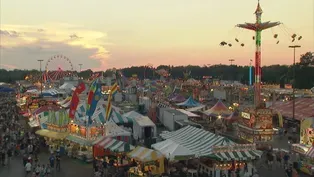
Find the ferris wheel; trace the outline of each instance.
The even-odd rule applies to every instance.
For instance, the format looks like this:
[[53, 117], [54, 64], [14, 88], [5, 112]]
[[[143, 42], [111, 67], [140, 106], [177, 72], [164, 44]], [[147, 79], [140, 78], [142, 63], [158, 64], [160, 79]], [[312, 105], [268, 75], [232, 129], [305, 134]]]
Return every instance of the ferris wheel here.
[[61, 79], [65, 77], [71, 77], [75, 76], [76, 72], [74, 70], [73, 65], [70, 59], [67, 57], [63, 55], [55, 55], [48, 59], [48, 60], [45, 66], [45, 72], [43, 73], [44, 81], [45, 82], [53, 82]]

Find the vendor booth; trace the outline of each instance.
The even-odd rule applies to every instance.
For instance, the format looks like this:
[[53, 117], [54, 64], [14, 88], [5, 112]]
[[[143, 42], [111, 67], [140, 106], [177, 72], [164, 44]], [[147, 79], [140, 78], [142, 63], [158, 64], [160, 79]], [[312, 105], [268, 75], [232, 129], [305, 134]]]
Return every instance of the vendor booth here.
[[[93, 142], [93, 150], [94, 156], [102, 156], [109, 153], [105, 151], [108, 150], [112, 152], [128, 152], [129, 147], [129, 145], [131, 149], [130, 143], [131, 141], [131, 132], [129, 132], [116, 125], [114, 122], [110, 121], [103, 125], [103, 132], [102, 137], [99, 138]], [[116, 144], [112, 147], [108, 146], [112, 143]], [[127, 151], [120, 151], [125, 147]]]
[[272, 140], [273, 134], [274, 134], [272, 118], [273, 116], [272, 110], [268, 109], [251, 109], [249, 108], [240, 113], [240, 117], [238, 120], [238, 131], [237, 133], [239, 138], [244, 139], [250, 142], [255, 143], [259, 143], [266, 142]]
[[39, 124], [40, 124], [42, 129], [35, 132], [37, 134], [41, 136], [45, 137], [46, 143], [49, 147], [51, 152], [53, 152], [57, 151], [63, 155], [66, 151], [66, 145], [65, 139], [68, 135], [67, 129], [69, 124], [70, 120], [66, 111], [64, 110], [60, 110], [58, 111], [49, 111], [47, 117], [44, 112], [44, 114], [38, 116]]
[[160, 153], [156, 151], [146, 148], [138, 146], [134, 150], [127, 154], [127, 156], [132, 159], [131, 160], [136, 162], [137, 166], [135, 167], [130, 168], [129, 172], [129, 176], [143, 176], [150, 171], [153, 175], [160, 175], [165, 172], [164, 171], [164, 156]]

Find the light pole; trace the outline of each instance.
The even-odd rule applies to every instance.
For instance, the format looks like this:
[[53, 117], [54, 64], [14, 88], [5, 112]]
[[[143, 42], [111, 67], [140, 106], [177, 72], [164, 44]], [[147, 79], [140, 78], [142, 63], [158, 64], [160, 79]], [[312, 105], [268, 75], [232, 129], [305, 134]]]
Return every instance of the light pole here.
[[80, 67], [80, 73], [82, 69], [82, 65], [84, 64], [78, 64]]
[[249, 84], [251, 87], [252, 83], [252, 59], [250, 59], [249, 73]]
[[40, 62], [40, 67], [41, 81], [41, 97], [42, 95], [42, 91], [43, 85], [42, 84], [43, 80], [42, 67], [42, 61], [44, 60], [36, 60]]
[[231, 67], [233, 65], [233, 61], [236, 61], [233, 59], [229, 59]]
[[292, 45], [294, 46], [289, 46], [289, 48], [293, 48], [294, 55], [293, 58], [293, 80], [292, 84], [293, 94], [292, 92], [293, 96], [293, 101], [292, 99], [293, 103], [292, 101], [293, 107], [293, 119], [295, 119], [295, 78], [296, 80], [295, 75], [295, 62], [296, 52], [296, 48], [300, 48], [302, 46], [298, 45]]

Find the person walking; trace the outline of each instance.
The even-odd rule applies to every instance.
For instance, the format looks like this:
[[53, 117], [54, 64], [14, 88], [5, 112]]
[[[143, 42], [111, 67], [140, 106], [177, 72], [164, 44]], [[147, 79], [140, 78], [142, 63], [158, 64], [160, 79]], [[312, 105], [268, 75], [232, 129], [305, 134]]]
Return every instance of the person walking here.
[[59, 153], [59, 151], [56, 156], [56, 170], [59, 171], [60, 171], [60, 165], [61, 157]]
[[51, 154], [50, 158], [49, 156], [50, 167], [53, 168], [54, 168], [54, 166], [55, 158], [53, 154]]
[[31, 174], [32, 168], [32, 163], [31, 165], [30, 161], [28, 161], [25, 166], [26, 175], [24, 176], [29, 176]]

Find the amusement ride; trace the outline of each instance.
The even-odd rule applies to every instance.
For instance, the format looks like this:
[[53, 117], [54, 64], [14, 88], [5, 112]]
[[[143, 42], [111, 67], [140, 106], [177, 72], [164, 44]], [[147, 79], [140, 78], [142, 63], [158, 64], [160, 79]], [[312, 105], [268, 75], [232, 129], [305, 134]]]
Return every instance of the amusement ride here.
[[[42, 82], [44, 86], [47, 85], [51, 86], [53, 83], [57, 82], [66, 77], [73, 77], [77, 76], [77, 72], [75, 71], [74, 70], [73, 65], [70, 59], [67, 57], [63, 55], [54, 55], [48, 59], [45, 65], [44, 71], [40, 73], [36, 74], [32, 74], [25, 77], [25, 80], [27, 80], [33, 83], [38, 83]], [[57, 70], [53, 69], [57, 67]]]

